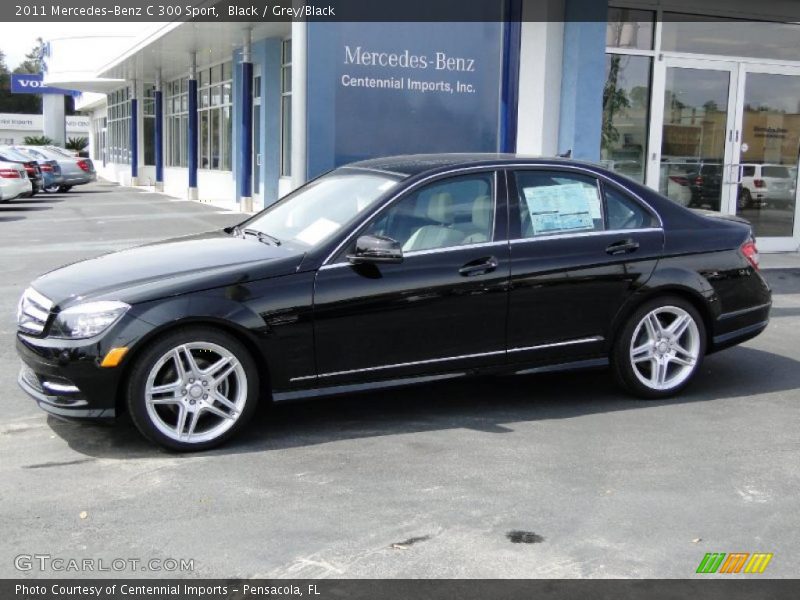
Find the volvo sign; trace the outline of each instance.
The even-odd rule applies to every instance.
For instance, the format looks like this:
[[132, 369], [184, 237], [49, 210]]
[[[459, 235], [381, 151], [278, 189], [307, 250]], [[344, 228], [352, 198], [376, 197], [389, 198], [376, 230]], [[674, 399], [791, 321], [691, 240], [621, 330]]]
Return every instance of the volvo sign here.
[[43, 74], [11, 74], [11, 92], [25, 94], [54, 94], [78, 96], [82, 92], [48, 86], [43, 80]]

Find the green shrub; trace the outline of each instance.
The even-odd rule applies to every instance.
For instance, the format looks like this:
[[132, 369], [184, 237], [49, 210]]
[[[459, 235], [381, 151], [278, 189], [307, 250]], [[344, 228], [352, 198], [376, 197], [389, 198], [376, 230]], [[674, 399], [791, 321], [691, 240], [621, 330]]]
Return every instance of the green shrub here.
[[87, 137], [76, 137], [74, 138], [69, 138], [65, 146], [69, 150], [80, 152], [87, 148], [89, 144], [89, 141]]
[[43, 136], [28, 136], [24, 137], [24, 144], [27, 145], [40, 146], [51, 145], [54, 143], [52, 139], [46, 136], [42, 135]]

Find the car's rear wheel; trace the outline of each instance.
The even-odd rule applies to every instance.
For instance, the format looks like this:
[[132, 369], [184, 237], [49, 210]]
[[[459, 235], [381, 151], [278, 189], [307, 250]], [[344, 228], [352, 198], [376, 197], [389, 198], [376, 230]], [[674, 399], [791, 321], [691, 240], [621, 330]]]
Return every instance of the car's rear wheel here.
[[69, 192], [72, 188], [72, 186], [68, 185], [60, 185], [57, 190], [61, 193], [65, 193]]
[[739, 209], [744, 209], [750, 207], [752, 204], [752, 196], [750, 192], [747, 188], [743, 188], [740, 192], [737, 205]]
[[56, 193], [60, 191], [61, 185], [57, 184], [53, 184], [48, 186], [43, 189], [47, 193]]
[[690, 302], [678, 297], [665, 297], [650, 301], [638, 308], [628, 320], [616, 341], [612, 354], [612, 368], [619, 383], [631, 393], [644, 398], [660, 398], [674, 395], [688, 385], [698, 371], [706, 350], [706, 334], [703, 321], [697, 310]]
[[178, 330], [159, 339], [137, 359], [129, 378], [127, 393], [128, 408], [134, 424], [146, 438], [169, 449], [183, 451], [199, 451], [218, 445], [236, 434], [253, 415], [258, 399], [259, 387], [257, 370], [254, 360], [243, 344], [231, 335], [213, 328], [193, 327]]

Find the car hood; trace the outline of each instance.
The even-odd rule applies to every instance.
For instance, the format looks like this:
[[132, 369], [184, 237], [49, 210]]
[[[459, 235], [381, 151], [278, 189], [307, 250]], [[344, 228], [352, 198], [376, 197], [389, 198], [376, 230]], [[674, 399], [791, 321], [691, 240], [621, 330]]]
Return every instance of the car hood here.
[[262, 242], [253, 237], [236, 237], [222, 231], [218, 231], [163, 241], [113, 253], [75, 263], [52, 271], [36, 279], [32, 284], [35, 289], [49, 298], [61, 309], [75, 303], [90, 300], [119, 300], [132, 304], [195, 291], [283, 275], [296, 272], [304, 256], [302, 252]]

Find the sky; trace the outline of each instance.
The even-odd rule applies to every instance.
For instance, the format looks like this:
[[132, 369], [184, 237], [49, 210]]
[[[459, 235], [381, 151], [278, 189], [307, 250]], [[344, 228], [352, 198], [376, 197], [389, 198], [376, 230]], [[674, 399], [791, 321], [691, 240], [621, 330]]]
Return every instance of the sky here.
[[71, 37], [89, 34], [135, 34], [140, 32], [142, 28], [142, 23], [125, 23], [121, 22], [103, 23], [74, 23], [40, 22], [16, 23], [2, 22], [0, 26], [0, 49], [5, 53], [7, 65], [11, 71], [20, 63], [25, 60], [25, 56], [36, 44], [36, 38], [40, 36], [44, 39], [62, 37]]

